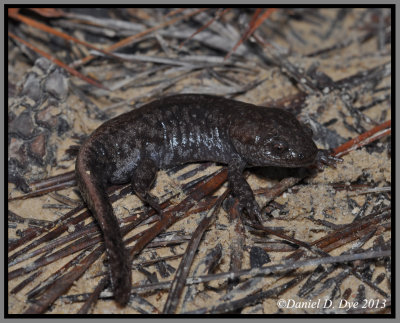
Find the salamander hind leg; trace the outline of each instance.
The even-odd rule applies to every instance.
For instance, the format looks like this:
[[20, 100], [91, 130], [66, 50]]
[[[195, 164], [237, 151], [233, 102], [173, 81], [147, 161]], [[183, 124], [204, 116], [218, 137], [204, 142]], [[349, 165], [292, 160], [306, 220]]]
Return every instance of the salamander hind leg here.
[[162, 211], [157, 198], [150, 193], [149, 192], [153, 185], [157, 174], [158, 168], [152, 160], [146, 160], [141, 162], [135, 170], [133, 176], [131, 184], [134, 192], [141, 200], [151, 206], [157, 213], [161, 215]]

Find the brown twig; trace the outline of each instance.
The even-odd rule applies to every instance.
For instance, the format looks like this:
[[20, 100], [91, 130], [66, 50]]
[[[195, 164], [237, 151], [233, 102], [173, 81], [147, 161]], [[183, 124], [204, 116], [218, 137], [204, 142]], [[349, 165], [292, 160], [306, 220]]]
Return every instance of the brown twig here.
[[352, 139], [340, 146], [334, 149], [334, 153], [336, 157], [342, 156], [356, 149], [366, 145], [372, 142], [390, 134], [391, 132], [391, 120], [389, 120], [360, 135], [357, 137]]
[[225, 57], [224, 60], [228, 59], [245, 40], [252, 35], [257, 28], [275, 11], [278, 9], [276, 8], [270, 8], [265, 11], [261, 16], [259, 16], [260, 12], [260, 8], [258, 8], [254, 14], [251, 22], [248, 28], [237, 43]]

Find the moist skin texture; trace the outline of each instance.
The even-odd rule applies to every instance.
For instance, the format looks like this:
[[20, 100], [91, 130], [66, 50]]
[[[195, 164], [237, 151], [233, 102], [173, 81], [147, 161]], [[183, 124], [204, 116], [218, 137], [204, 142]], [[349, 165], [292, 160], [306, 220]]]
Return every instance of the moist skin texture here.
[[257, 166], [305, 167], [314, 164], [333, 164], [334, 160], [326, 151], [318, 150], [312, 139], [312, 131], [297, 121], [293, 115], [281, 109], [261, 107], [216, 96], [191, 94], [166, 97], [119, 116], [106, 122], [97, 129], [80, 148], [76, 163], [77, 182], [83, 197], [102, 230], [109, 261], [111, 281], [116, 301], [123, 306], [128, 302], [131, 288], [131, 260], [124, 245], [119, 226], [106, 192], [107, 185], [130, 183], [136, 195], [161, 213], [157, 199], [149, 193], [159, 169], [164, 169], [180, 164], [202, 161], [212, 161], [228, 165], [228, 180], [232, 193], [239, 201], [241, 209], [245, 209], [252, 219], [261, 219], [261, 212], [250, 187], [243, 176], [243, 168]]

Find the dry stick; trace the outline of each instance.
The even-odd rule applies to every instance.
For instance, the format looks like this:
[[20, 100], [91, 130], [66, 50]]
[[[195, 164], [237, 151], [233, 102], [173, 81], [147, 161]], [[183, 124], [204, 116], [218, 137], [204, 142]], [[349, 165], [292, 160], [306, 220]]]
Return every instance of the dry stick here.
[[364, 35], [360, 36], [355, 39], [349, 38], [344, 39], [338, 42], [335, 42], [333, 45], [323, 48], [317, 50], [309, 53], [304, 56], [308, 57], [313, 57], [328, 53], [332, 51], [342, 49], [354, 43], [355, 42], [359, 44], [360, 44], [369, 39], [374, 35], [370, 32], [366, 32]]
[[69, 72], [70, 74], [75, 76], [92, 85], [104, 90], [108, 90], [107, 88], [98, 82], [93, 79], [86, 76], [82, 74], [75, 69], [70, 67], [61, 61], [49, 54], [43, 51], [31, 44], [21, 38], [10, 32], [8, 32], [8, 36], [18, 41], [30, 49], [42, 56]]
[[279, 196], [283, 193], [289, 188], [293, 186], [299, 182], [304, 178], [302, 177], [287, 177], [282, 180], [277, 184], [271, 188], [261, 188], [254, 191], [255, 196], [256, 195], [263, 195], [266, 199], [265, 204], [267, 204], [274, 199]]
[[190, 268], [194, 259], [194, 257], [200, 243], [200, 241], [204, 234], [206, 230], [215, 218], [216, 215], [219, 210], [221, 204], [229, 192], [231, 190], [226, 189], [224, 193], [219, 197], [215, 203], [213, 208], [209, 212], [202, 220], [194, 232], [185, 252], [185, 254], [181, 261], [178, 269], [176, 272], [175, 277], [171, 285], [171, 289], [166, 302], [164, 306], [163, 313], [175, 313], [177, 307], [185, 284], [186, 279], [189, 273]]
[[75, 207], [81, 204], [80, 203], [80, 202], [76, 200], [70, 198], [64, 195], [62, 195], [56, 192], [50, 192], [49, 196], [61, 203], [68, 206]]
[[128, 304], [128, 306], [132, 308], [141, 314], [160, 314], [159, 310], [152, 304], [144, 298], [143, 298], [138, 295], [132, 295]]
[[77, 313], [78, 314], [87, 314], [94, 303], [97, 302], [98, 298], [99, 297], [101, 292], [106, 288], [109, 283], [109, 279], [107, 276], [102, 278], [96, 287], [94, 291], [93, 291], [85, 302]]
[[[288, 236], [278, 231], [256, 224], [252, 223], [248, 223], [248, 225], [260, 230], [262, 230], [286, 240], [303, 247], [315, 253], [320, 255], [327, 256], [327, 252], [337, 248], [342, 245], [358, 237], [362, 237], [364, 234], [359, 235], [359, 231], [349, 237], [348, 236], [349, 241], [347, 241], [343, 238], [335, 242], [339, 245], [330, 245], [330, 249], [326, 250], [322, 250], [313, 246], [316, 242], [309, 244], [304, 242]], [[341, 226], [336, 232], [342, 232], [349, 228], [348, 226]], [[363, 218], [363, 221], [354, 222], [358, 225], [365, 222], [365, 218]], [[369, 219], [374, 216], [381, 213], [375, 213], [367, 217]], [[388, 210], [391, 208], [385, 208], [383, 212]], [[361, 230], [359, 227], [357, 230]], [[370, 222], [367, 223], [370, 225]]]
[[[123, 233], [123, 235], [127, 234], [128, 232], [134, 228], [134, 225], [133, 227], [130, 225], [126, 225], [126, 226], [121, 229], [121, 230]], [[138, 220], [133, 224], [137, 224], [144, 220], [145, 216], [145, 214], [141, 214], [136, 220]], [[96, 242], [100, 241], [99, 237], [95, 237], [95, 239], [98, 241]], [[85, 241], [86, 243], [91, 244], [92, 244], [91, 241]], [[83, 252], [79, 255], [83, 255], [86, 253], [84, 252]], [[154, 213], [153, 209], [150, 213], [150, 216], [153, 212]], [[73, 252], [80, 251], [78, 250], [73, 250]], [[35, 296], [37, 293], [38, 292], [35, 292]], [[125, 244], [126, 242], [128, 240], [125, 240]], [[33, 297], [33, 294], [32, 295]]]
[[[357, 225], [353, 227], [352, 223], [341, 228], [323, 238], [327, 239], [329, 244], [322, 247], [322, 252], [329, 256], [327, 252], [331, 251], [359, 238], [359, 242], [350, 249], [345, 252], [347, 254], [354, 250], [357, 250], [363, 244], [371, 238], [376, 231], [376, 228], [379, 223], [390, 218], [390, 212], [383, 214], [391, 208], [387, 208], [378, 212], [368, 215], [368, 217], [362, 221], [358, 221]], [[354, 268], [344, 264], [337, 264], [346, 270], [350, 272], [357, 278], [365, 283], [385, 297], [389, 296], [371, 282], [365, 279], [357, 273], [363, 268]], [[302, 252], [296, 251], [286, 258], [298, 259]], [[323, 240], [319, 240], [311, 244], [321, 246]]]
[[[391, 216], [389, 211], [387, 215], [383, 214], [380, 216], [376, 216], [380, 213], [378, 212], [371, 214], [362, 220], [355, 224], [353, 222], [344, 228], [339, 229], [316, 241], [310, 244], [315, 245], [323, 249], [323, 251], [328, 252], [345, 244], [356, 239], [361, 238], [365, 235], [380, 222], [385, 220]], [[298, 260], [304, 252], [301, 250], [299, 250], [286, 257], [287, 259]], [[360, 277], [357, 273], [355, 268], [350, 268], [355, 276], [369, 285], [376, 290], [375, 286], [371, 286], [371, 284]], [[382, 210], [382, 212], [388, 211], [390, 208], [385, 209], [387, 210]]]
[[[360, 231], [355, 232], [351, 235], [347, 235], [346, 237], [335, 241], [328, 245], [330, 246], [324, 248], [325, 251], [329, 252], [338, 248], [357, 239], [362, 239], [364, 238], [366, 234], [368, 234], [371, 229], [371, 224], [367, 224], [369, 225], [367, 227], [363, 226], [358, 230]], [[390, 212], [386, 213], [388, 214], [383, 214], [383, 216], [379, 218], [377, 216], [377, 222], [383, 227], [385, 227], [385, 223], [380, 223], [378, 222], [383, 221], [390, 217]], [[374, 223], [375, 221], [371, 222]]]
[[[14, 250], [24, 244], [35, 238], [41, 234], [46, 230], [45, 227], [41, 227], [37, 228], [29, 228], [23, 231], [23, 234], [21, 238], [17, 240], [9, 242], [8, 245], [8, 252], [10, 252]], [[9, 260], [13, 260], [11, 259], [9, 258]]]
[[[130, 226], [129, 225], [127, 226], [125, 228], [123, 228], [123, 230], [124, 232], [127, 233], [127, 230], [126, 229], [129, 229]], [[125, 230], [124, 230], [125, 229]]]
[[211, 19], [197, 30], [190, 36], [179, 45], [178, 49], [182, 49], [182, 48], [186, 42], [193, 38], [196, 35], [205, 29], [212, 24], [215, 20], [219, 18], [231, 9], [232, 8], [226, 8], [218, 13]]
[[41, 272], [43, 271], [39, 270], [38, 271], [34, 273], [30, 276], [24, 280], [15, 287], [10, 291], [11, 294], [15, 294], [19, 292], [21, 290], [27, 285], [32, 282], [39, 276], [43, 273]]
[[194, 207], [186, 213], [187, 215], [196, 214], [206, 211], [210, 209], [210, 205], [214, 205], [216, 200], [219, 198], [215, 196], [210, 196], [209, 198], [205, 198], [201, 201], [198, 203], [196, 207]]
[[42, 180], [33, 182], [29, 184], [31, 191], [36, 191], [44, 188], [48, 188], [54, 185], [62, 184], [63, 183], [74, 180], [75, 178], [75, 171], [71, 171], [58, 175], [53, 176]]
[[185, 237], [181, 237], [173, 239], [167, 239], [160, 241], [156, 241], [150, 242], [147, 246], [147, 248], [157, 248], [170, 246], [184, 243], [190, 241], [191, 236], [183, 236]]
[[383, 297], [388, 298], [391, 296], [387, 294], [387, 293], [380, 288], [373, 282], [369, 280], [359, 273], [361, 271], [362, 271], [363, 268], [361, 268], [361, 270], [357, 270], [357, 268], [351, 268], [352, 274], [361, 281], [367, 285], [378, 293], [382, 295]]
[[[175, 18], [143, 31], [124, 39], [108, 47], [106, 51], [110, 52], [128, 45], [135, 40], [148, 34], [168, 26], [177, 22], [181, 20], [185, 19], [204, 11], [208, 8], [203, 8], [191, 12], [185, 15]], [[93, 55], [90, 55], [69, 65], [76, 67], [80, 65], [84, 64], [96, 57]]]
[[50, 187], [44, 187], [26, 194], [8, 199], [8, 201], [21, 200], [40, 196], [44, 195], [50, 192], [62, 190], [66, 188], [76, 186], [76, 182], [75, 179], [69, 181], [56, 184], [54, 184]]

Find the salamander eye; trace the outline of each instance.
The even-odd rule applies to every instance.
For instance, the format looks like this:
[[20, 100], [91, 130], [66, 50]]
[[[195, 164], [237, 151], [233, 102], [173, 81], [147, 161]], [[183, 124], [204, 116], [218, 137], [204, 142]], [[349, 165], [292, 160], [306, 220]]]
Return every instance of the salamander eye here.
[[277, 142], [273, 144], [273, 149], [277, 152], [281, 153], [285, 151], [286, 149], [287, 151], [287, 145], [285, 143], [281, 142]]

